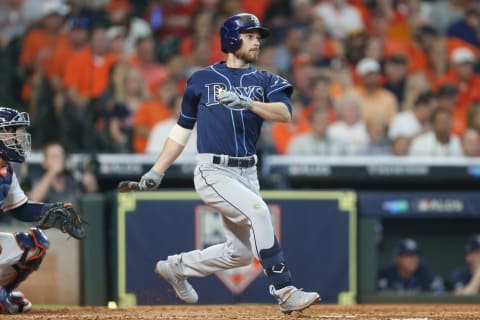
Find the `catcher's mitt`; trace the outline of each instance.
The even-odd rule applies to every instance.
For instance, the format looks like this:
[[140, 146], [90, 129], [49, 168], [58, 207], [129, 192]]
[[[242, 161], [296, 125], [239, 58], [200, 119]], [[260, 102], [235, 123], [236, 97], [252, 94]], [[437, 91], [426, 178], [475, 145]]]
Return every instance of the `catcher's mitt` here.
[[73, 207], [71, 203], [66, 203], [58, 202], [53, 204], [45, 213], [40, 220], [37, 225], [38, 228], [43, 229], [48, 229], [52, 227], [60, 230], [79, 240], [83, 239], [86, 235], [85, 228], [84, 228], [86, 223]]

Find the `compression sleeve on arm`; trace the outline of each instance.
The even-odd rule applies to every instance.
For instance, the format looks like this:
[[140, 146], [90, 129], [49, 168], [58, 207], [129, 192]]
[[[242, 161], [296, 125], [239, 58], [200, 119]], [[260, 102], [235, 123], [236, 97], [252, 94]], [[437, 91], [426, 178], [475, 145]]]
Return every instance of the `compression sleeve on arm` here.
[[20, 206], [9, 211], [15, 218], [21, 221], [28, 222], [38, 221], [51, 206], [51, 204], [40, 203], [34, 202], [28, 202]]
[[179, 144], [183, 146], [185, 146], [191, 134], [192, 130], [193, 129], [187, 129], [181, 126], [177, 123], [170, 131], [168, 137], [173, 140]]

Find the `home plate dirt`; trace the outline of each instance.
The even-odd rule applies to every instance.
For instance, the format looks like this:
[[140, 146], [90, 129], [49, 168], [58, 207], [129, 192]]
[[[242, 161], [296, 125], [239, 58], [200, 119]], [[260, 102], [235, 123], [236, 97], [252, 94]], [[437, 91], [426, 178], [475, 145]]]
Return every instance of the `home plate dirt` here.
[[302, 312], [295, 312], [289, 315], [282, 314], [277, 305], [239, 304], [237, 305], [203, 305], [189, 306], [185, 305], [163, 306], [143, 306], [111, 309], [104, 307], [77, 307], [54, 309], [43, 308], [39, 309], [34, 309], [29, 313], [9, 316], [9, 319], [31, 319], [54, 320], [60, 319], [105, 320], [123, 319], [134, 320], [150, 319], [167, 320], [213, 320], [217, 319], [226, 320], [247, 320], [256, 319], [260, 320], [289, 319], [328, 319], [367, 320], [371, 319], [408, 320], [421, 320], [480, 319], [480, 304], [469, 304], [455, 305], [451, 304], [413, 305], [402, 304], [394, 305], [364, 305], [346, 306], [318, 304]]

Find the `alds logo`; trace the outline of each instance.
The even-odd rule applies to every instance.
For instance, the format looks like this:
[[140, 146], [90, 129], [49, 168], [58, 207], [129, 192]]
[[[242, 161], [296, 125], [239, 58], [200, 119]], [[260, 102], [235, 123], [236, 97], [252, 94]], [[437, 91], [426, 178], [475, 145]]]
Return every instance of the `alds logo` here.
[[[264, 101], [264, 91], [261, 86], [257, 86], [251, 85], [253, 86], [241, 87], [232, 87], [232, 90], [239, 94], [250, 98], [256, 101]], [[217, 98], [216, 100], [216, 95], [221, 92], [228, 90], [224, 83], [210, 83], [205, 85], [207, 92], [207, 100], [205, 104], [206, 107], [210, 107], [214, 105], [219, 105]]]
[[[224, 232], [222, 217], [220, 214], [210, 207], [205, 205], [200, 205], [195, 208], [196, 242], [196, 249], [201, 250], [214, 244], [222, 243], [226, 240]], [[258, 259], [254, 258], [252, 263], [248, 266], [222, 271], [215, 274], [233, 294], [239, 295], [262, 273], [263, 269]], [[280, 243], [281, 240], [280, 233], [280, 206], [269, 204], [269, 208], [275, 233]]]

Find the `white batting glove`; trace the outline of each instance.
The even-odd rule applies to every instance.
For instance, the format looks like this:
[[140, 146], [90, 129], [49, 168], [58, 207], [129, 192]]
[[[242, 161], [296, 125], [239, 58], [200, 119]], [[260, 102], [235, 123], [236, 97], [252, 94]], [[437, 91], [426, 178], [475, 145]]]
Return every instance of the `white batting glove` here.
[[219, 93], [218, 93], [216, 97], [219, 102], [227, 107], [238, 110], [243, 110], [247, 109], [247, 110], [251, 108], [253, 104], [253, 100], [249, 98], [242, 95], [240, 95], [232, 91], [223, 91]]
[[148, 191], [157, 189], [160, 185], [164, 176], [164, 173], [160, 174], [152, 169], [151, 169], [141, 177], [141, 179], [139, 183], [140, 190], [144, 191]]

